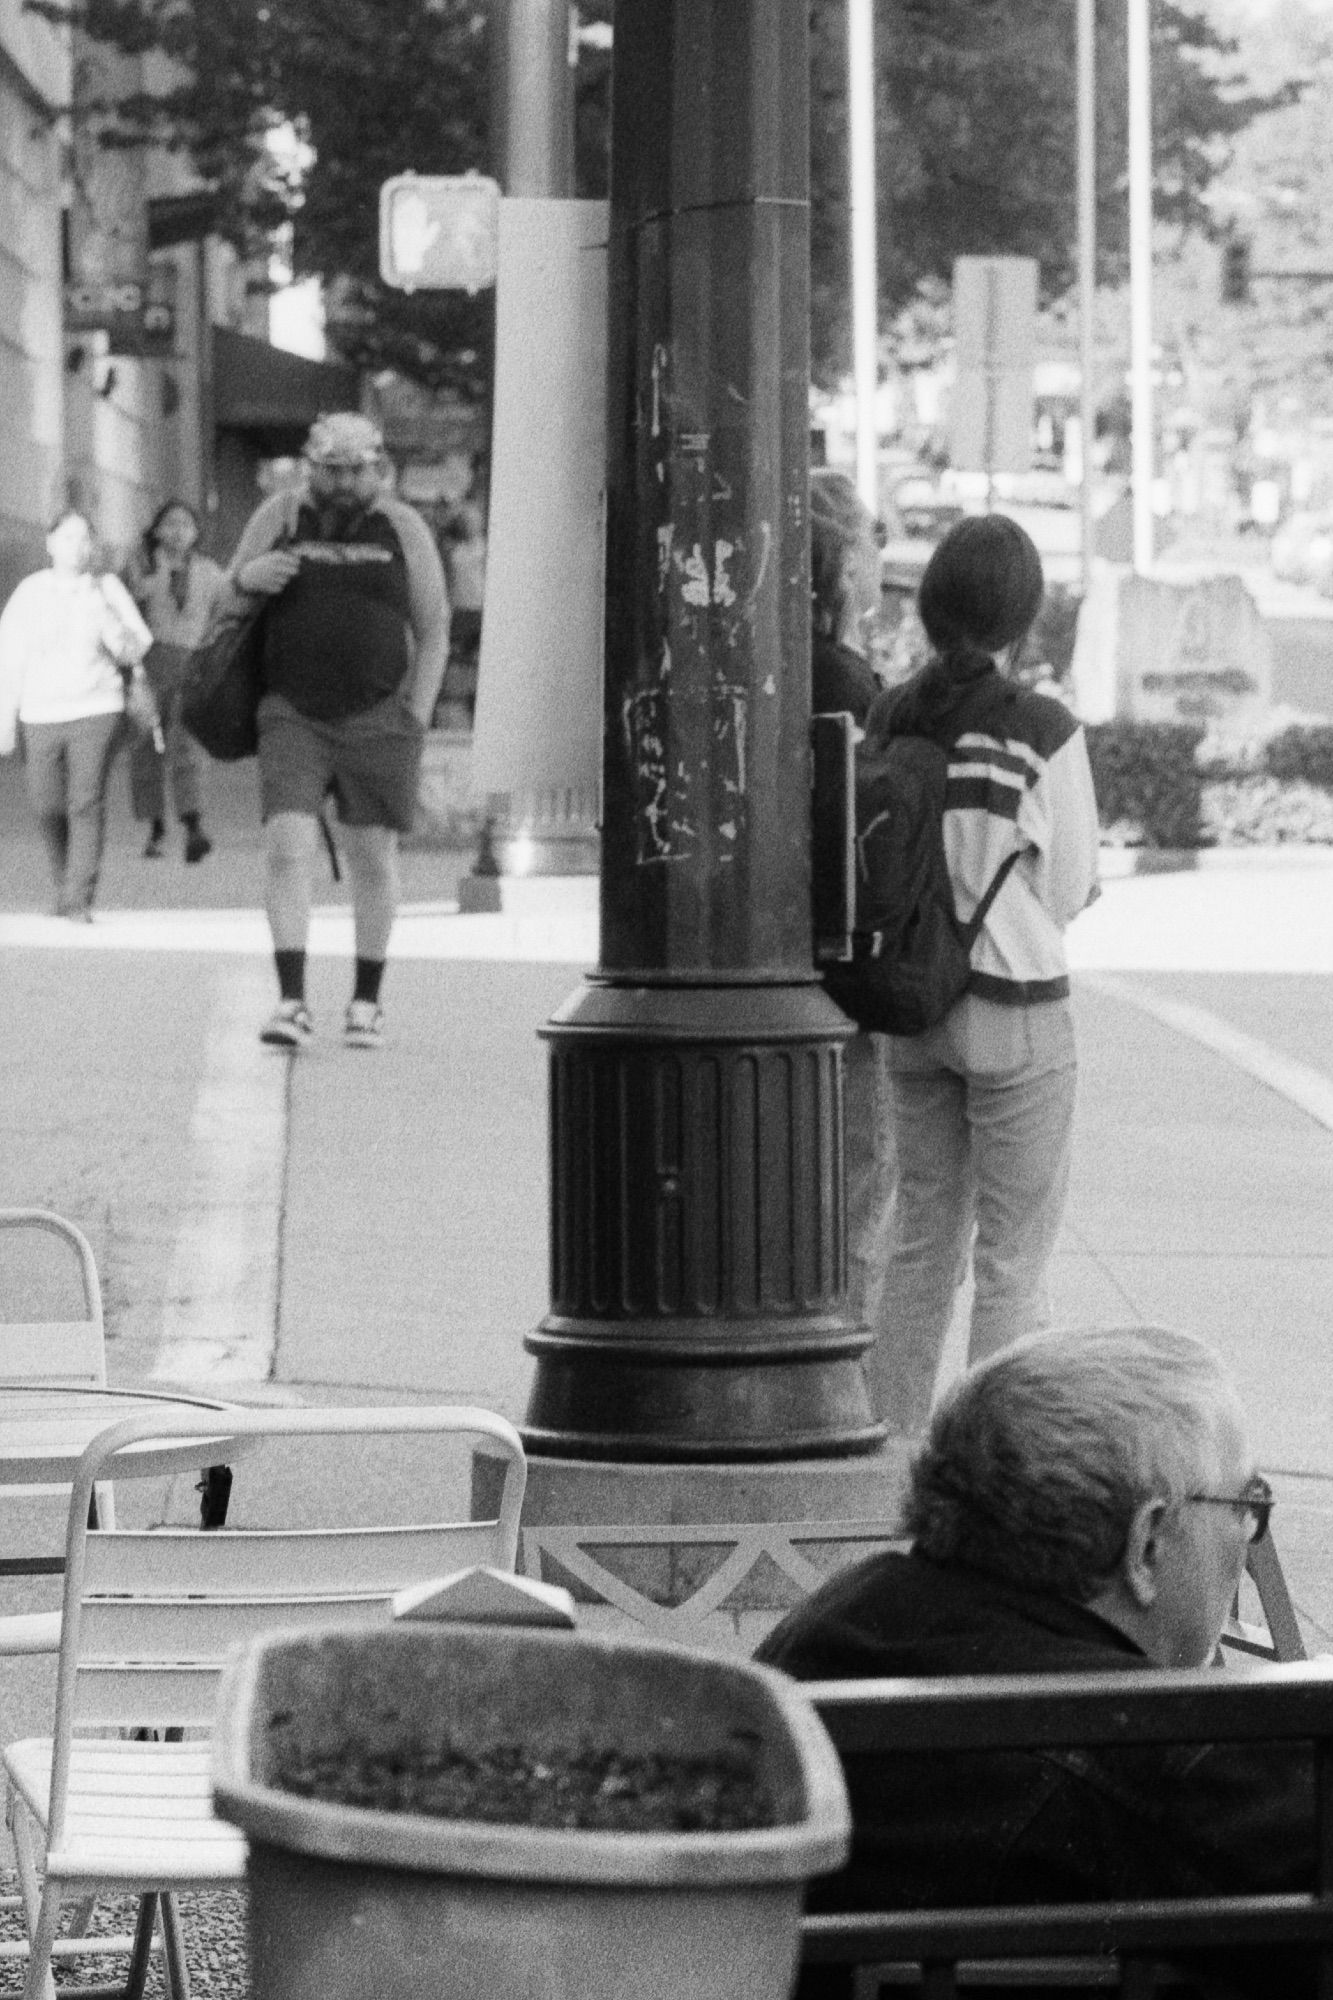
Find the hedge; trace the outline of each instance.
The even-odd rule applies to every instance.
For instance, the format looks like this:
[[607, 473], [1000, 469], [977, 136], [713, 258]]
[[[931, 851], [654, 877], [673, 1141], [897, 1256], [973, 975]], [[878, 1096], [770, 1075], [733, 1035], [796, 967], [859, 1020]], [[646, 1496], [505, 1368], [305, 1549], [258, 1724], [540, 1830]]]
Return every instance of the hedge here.
[[1118, 722], [1088, 726], [1086, 734], [1104, 839], [1120, 845], [1183, 850], [1202, 846], [1299, 843], [1333, 844], [1333, 725], [1296, 725], [1219, 754], [1206, 748], [1203, 729], [1192, 724]]

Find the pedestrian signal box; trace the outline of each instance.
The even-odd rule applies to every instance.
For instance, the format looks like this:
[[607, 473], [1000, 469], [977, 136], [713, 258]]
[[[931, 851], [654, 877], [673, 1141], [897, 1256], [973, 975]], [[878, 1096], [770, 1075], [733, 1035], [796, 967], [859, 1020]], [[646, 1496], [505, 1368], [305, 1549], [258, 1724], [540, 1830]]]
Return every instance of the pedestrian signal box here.
[[381, 277], [386, 284], [402, 290], [462, 290], [471, 295], [496, 283], [499, 188], [495, 180], [474, 173], [461, 176], [421, 176], [409, 171], [388, 180], [381, 186], [379, 256]]

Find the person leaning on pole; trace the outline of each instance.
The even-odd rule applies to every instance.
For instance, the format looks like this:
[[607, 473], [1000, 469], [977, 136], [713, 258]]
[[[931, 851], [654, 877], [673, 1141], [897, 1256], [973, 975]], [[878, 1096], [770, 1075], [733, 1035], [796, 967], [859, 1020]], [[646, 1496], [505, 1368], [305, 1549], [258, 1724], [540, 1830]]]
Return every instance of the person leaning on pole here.
[[318, 418], [303, 449], [308, 484], [302, 494], [279, 493], [262, 502], [242, 533], [228, 576], [236, 590], [270, 597], [264, 636], [265, 693], [257, 710], [261, 803], [265, 828], [266, 902], [279, 985], [279, 1003], [260, 1033], [267, 1044], [299, 1050], [315, 1031], [305, 992], [306, 950], [323, 802], [333, 795], [351, 884], [355, 932], [355, 984], [343, 1026], [346, 1045], [373, 1049], [382, 1039], [381, 985], [398, 898], [397, 839], [412, 828], [422, 748], [447, 661], [450, 605], [435, 540], [418, 513], [386, 491], [387, 460], [379, 428], [358, 413], [338, 412]]
[[[911, 1469], [903, 1524], [912, 1546], [857, 1563], [827, 1582], [772, 1631], [756, 1656], [801, 1680], [1201, 1668], [1214, 1661], [1250, 1546], [1267, 1532], [1274, 1493], [1254, 1465], [1239, 1393], [1211, 1350], [1193, 1337], [1149, 1326], [1030, 1335], [971, 1368], [941, 1397]], [[1308, 1889], [1314, 1878], [1314, 1774], [1309, 1744], [1266, 1743], [1089, 1750], [978, 1751], [952, 1756], [849, 1757], [854, 1849], [845, 1870], [812, 1886], [812, 1906], [835, 1909], [954, 1907]], [[1200, 1956], [1201, 1990], [1266, 2000], [1315, 1994], [1312, 1953], [1263, 1950]], [[800, 1983], [799, 2000], [835, 2000], [837, 1969], [810, 1967]]]

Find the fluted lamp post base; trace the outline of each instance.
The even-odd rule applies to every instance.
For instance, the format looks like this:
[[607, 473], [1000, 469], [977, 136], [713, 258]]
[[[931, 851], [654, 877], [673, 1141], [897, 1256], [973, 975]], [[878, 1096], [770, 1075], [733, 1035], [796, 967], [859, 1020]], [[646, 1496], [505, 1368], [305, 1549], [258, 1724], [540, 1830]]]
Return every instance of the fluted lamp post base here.
[[552, 1198], [552, 1308], [525, 1344], [537, 1363], [524, 1437], [530, 1451], [551, 1456], [643, 1462], [783, 1460], [874, 1451], [885, 1434], [871, 1407], [860, 1359], [870, 1336], [847, 1317], [842, 1177], [835, 1166], [842, 1143], [841, 1047], [849, 1025], [817, 985], [634, 986], [593, 978], [574, 994], [543, 1032], [549, 1043]]

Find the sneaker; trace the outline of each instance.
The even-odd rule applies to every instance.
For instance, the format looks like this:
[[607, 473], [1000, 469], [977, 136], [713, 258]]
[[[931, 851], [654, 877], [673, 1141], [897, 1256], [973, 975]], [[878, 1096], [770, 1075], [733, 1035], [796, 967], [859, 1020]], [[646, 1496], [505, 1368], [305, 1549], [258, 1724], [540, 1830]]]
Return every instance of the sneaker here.
[[187, 864], [196, 864], [205, 859], [212, 851], [212, 842], [199, 827], [187, 828], [184, 850], [184, 859]]
[[348, 1006], [345, 1019], [344, 1040], [346, 1046], [356, 1048], [378, 1048], [383, 1044], [383, 1011], [375, 1002], [354, 999]]
[[261, 1042], [273, 1046], [297, 1049], [308, 1043], [314, 1032], [313, 1019], [305, 1003], [297, 1000], [283, 1000], [259, 1033]]

